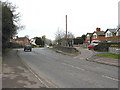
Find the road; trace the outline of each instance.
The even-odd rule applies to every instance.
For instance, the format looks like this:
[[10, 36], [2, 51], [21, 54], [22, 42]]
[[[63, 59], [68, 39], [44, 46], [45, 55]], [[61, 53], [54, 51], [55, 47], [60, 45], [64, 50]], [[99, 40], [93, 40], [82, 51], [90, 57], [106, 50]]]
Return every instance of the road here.
[[57, 88], [118, 88], [118, 68], [114, 66], [111, 66], [97, 63], [93, 62], [90, 62], [82, 59], [81, 61], [79, 58], [75, 58], [70, 56], [64, 55], [57, 53], [52, 50], [47, 49], [43, 48], [34, 48], [32, 52], [24, 52], [23, 49], [19, 49], [18, 52], [18, 54], [25, 63], [35, 72], [41, 77], [46, 80], [46, 81], [52, 85]]

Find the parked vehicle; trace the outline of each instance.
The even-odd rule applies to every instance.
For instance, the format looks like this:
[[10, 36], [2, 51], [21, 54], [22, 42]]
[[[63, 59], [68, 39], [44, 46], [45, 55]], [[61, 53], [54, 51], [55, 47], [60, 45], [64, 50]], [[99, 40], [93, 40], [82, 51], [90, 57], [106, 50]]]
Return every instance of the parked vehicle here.
[[88, 47], [89, 50], [93, 50], [95, 45], [94, 43], [91, 43]]
[[90, 42], [95, 45], [95, 46], [99, 44], [100, 41], [97, 40], [95, 41]]
[[28, 50], [32, 51], [32, 46], [30, 45], [25, 45], [24, 47], [24, 51]]

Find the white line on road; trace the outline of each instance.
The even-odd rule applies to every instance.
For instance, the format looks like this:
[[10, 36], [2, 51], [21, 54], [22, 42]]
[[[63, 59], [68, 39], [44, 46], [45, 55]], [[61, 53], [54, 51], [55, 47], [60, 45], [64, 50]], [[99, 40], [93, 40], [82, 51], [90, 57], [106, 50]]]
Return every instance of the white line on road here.
[[116, 81], [120, 81], [120, 80], [117, 79], [109, 76], [103, 75], [101, 76], [103, 77]]
[[84, 69], [77, 67], [74, 66], [66, 63], [62, 63], [62, 64], [73, 67], [74, 68], [84, 71], [86, 69]]
[[[73, 67], [74, 68], [84, 71], [85, 71], [85, 69], [77, 67], [74, 66], [66, 63], [62, 63], [62, 64]], [[116, 81], [120, 81], [120, 80], [117, 79], [106, 75], [102, 75], [102, 77], [103, 77]]]

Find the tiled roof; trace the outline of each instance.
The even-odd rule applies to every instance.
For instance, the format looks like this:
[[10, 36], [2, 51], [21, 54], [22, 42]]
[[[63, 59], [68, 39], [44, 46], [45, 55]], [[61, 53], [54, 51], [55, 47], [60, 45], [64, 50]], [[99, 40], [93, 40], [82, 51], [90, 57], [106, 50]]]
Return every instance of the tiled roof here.
[[110, 32], [115, 33], [116, 33], [116, 30], [118, 29], [107, 29], [105, 33], [109, 30]]
[[92, 33], [87, 33], [86, 36], [89, 34], [91, 37]]
[[99, 35], [105, 35], [104, 32], [105, 31], [96, 31], [92, 34], [97, 33]]

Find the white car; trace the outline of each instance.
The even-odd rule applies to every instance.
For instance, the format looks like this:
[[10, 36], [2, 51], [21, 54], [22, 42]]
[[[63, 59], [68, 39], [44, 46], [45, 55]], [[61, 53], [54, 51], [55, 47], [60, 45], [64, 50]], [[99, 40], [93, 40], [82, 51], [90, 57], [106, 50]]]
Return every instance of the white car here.
[[46, 45], [47, 48], [49, 48], [49, 45]]

